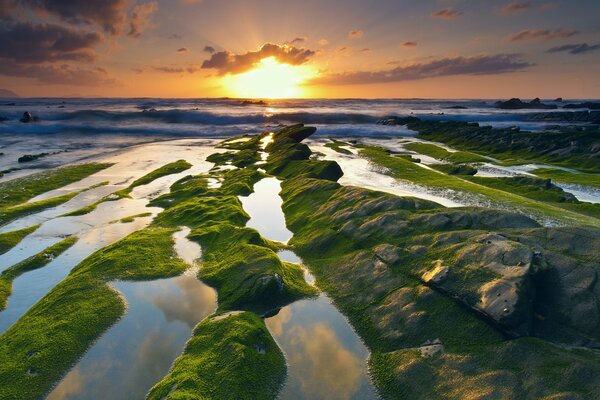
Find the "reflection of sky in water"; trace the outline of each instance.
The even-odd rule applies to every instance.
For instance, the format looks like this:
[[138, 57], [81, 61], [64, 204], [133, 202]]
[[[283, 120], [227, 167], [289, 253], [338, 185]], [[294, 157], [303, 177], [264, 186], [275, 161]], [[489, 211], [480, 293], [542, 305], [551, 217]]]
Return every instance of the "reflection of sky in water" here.
[[264, 238], [285, 243], [292, 237], [292, 233], [287, 229], [283, 212], [281, 208], [282, 204], [282, 200], [279, 194], [281, 188], [279, 180], [275, 178], [265, 178], [254, 185], [254, 192], [248, 197], [239, 197], [244, 209], [251, 217], [246, 226], [256, 229]]
[[288, 364], [288, 377], [280, 397], [284, 399], [376, 399], [377, 395], [368, 378], [366, 362], [368, 351], [348, 322], [331, 303], [325, 294], [316, 299], [301, 300], [283, 308], [277, 315], [266, 320], [266, 324], [285, 354]]
[[80, 236], [80, 240], [73, 246], [58, 257], [42, 268], [25, 273], [13, 281], [13, 294], [9, 297], [7, 308], [0, 313], [0, 332], [4, 332], [34, 304], [63, 279], [67, 276], [71, 269], [93, 252], [114, 242], [137, 230], [141, 229], [150, 223], [151, 218], [138, 218], [134, 222], [126, 224], [121, 223], [105, 225]]
[[[195, 275], [196, 270], [192, 269], [178, 277], [147, 282], [117, 282], [112, 285], [126, 297], [128, 305], [127, 313], [117, 324], [107, 331], [60, 383], [47, 399], [53, 400], [66, 399], [142, 399], [152, 386], [166, 375], [174, 360], [182, 351], [191, 334], [193, 327], [202, 319], [213, 312], [216, 306], [216, 295], [214, 290], [198, 280]], [[186, 243], [185, 235], [190, 231], [186, 228], [174, 237], [179, 242], [175, 249], [184, 249], [185, 254], [179, 253], [182, 259], [194, 260], [200, 256], [200, 247], [192, 242]]]

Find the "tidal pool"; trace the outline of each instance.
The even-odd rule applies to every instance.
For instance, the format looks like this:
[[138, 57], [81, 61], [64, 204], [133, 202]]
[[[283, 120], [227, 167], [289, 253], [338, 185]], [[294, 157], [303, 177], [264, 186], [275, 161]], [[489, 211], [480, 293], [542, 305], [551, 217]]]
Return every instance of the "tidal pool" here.
[[285, 222], [285, 217], [281, 208], [283, 201], [279, 195], [281, 188], [280, 182], [277, 178], [269, 177], [261, 180], [255, 184], [253, 193], [246, 197], [239, 196], [243, 208], [250, 216], [247, 226], [255, 229], [266, 239], [287, 243], [293, 235], [287, 228]]
[[196, 278], [197, 268], [194, 263], [201, 257], [201, 247], [185, 237], [190, 233], [189, 228], [185, 228], [174, 234], [175, 244], [174, 248], [180, 258], [190, 264], [191, 268], [182, 275], [174, 278], [143, 282], [114, 282], [111, 286], [122, 294], [128, 306], [125, 316], [100, 338], [48, 396], [49, 400], [83, 399], [100, 398], [120, 400], [143, 399], [152, 386], [167, 374], [174, 360], [183, 350], [196, 324], [216, 310], [216, 292]]
[[71, 270], [93, 252], [114, 242], [146, 226], [151, 222], [152, 218], [137, 218], [134, 222], [125, 224], [119, 223], [103, 225], [79, 235], [79, 240], [76, 244], [42, 268], [25, 273], [14, 280], [12, 293], [8, 300], [7, 308], [0, 312], [0, 333], [4, 332], [26, 312], [32, 306], [68, 275]]
[[[280, 393], [280, 399], [374, 399], [378, 398], [375, 390], [369, 379], [367, 367], [368, 350], [347, 320], [336, 308], [326, 294], [322, 293], [316, 298], [297, 301], [279, 310], [277, 314], [266, 319], [266, 325], [286, 356], [288, 367], [287, 379]], [[281, 209], [280, 182], [275, 178], [265, 178], [254, 185], [254, 193], [247, 197], [240, 197], [244, 209], [251, 217], [247, 225], [258, 230], [263, 237], [285, 243], [291, 238], [292, 234], [286, 227], [284, 214]], [[299, 257], [292, 250], [283, 250], [277, 253], [282, 261], [299, 264], [303, 268], [306, 281], [311, 285], [315, 285], [315, 279]]]
[[[400, 196], [408, 196], [420, 198], [433, 201], [447, 207], [458, 207], [468, 205], [472, 205], [465, 196], [451, 190], [439, 191], [435, 191], [431, 189], [395, 179], [374, 166], [366, 159], [354, 154], [350, 155], [342, 154], [334, 150], [324, 146], [323, 142], [314, 140], [308, 143], [312, 150], [314, 150], [325, 155], [325, 159], [335, 161], [339, 164], [345, 174], [338, 182], [343, 185], [363, 187], [368, 189], [386, 192]], [[472, 202], [477, 199], [471, 199]]]

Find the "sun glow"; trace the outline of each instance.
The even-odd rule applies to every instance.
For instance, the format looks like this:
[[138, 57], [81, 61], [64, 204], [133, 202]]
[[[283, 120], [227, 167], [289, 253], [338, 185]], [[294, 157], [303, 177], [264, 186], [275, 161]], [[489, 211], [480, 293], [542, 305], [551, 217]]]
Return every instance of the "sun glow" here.
[[312, 67], [306, 66], [295, 66], [279, 63], [273, 56], [260, 61], [254, 69], [244, 73], [233, 75], [229, 75], [223, 78], [223, 85], [231, 96], [245, 98], [289, 98], [306, 97], [308, 94], [308, 88], [302, 84], [316, 75]]

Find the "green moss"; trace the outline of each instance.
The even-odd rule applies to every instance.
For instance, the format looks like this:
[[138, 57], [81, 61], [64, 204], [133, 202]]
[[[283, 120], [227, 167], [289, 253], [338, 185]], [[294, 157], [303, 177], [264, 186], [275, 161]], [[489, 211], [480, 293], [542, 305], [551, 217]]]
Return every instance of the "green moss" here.
[[478, 176], [465, 178], [470, 181], [481, 185], [520, 195], [531, 199], [544, 202], [563, 203], [574, 203], [578, 201], [574, 196], [555, 185], [548, 179], [531, 178], [526, 176], [506, 177], [479, 177]]
[[558, 169], [548, 168], [539, 168], [530, 172], [542, 178], [551, 179], [556, 182], [561, 182], [589, 186], [600, 187], [600, 174], [586, 173], [578, 173], [570, 172]]
[[27, 201], [41, 194], [67, 185], [80, 180], [101, 170], [109, 167], [113, 164], [101, 164], [94, 163], [90, 164], [80, 164], [46, 171], [0, 183], [0, 209], [14, 206]]
[[489, 159], [480, 155], [474, 153], [461, 151], [451, 152], [439, 146], [433, 144], [417, 142], [405, 144], [404, 147], [408, 150], [412, 151], [438, 159], [454, 163], [466, 163], [489, 162]]
[[408, 123], [407, 127], [418, 132], [418, 138], [444, 143], [457, 149], [488, 155], [500, 160], [506, 165], [525, 164], [535, 162], [567, 167], [586, 172], [600, 172], [600, 160], [593, 150], [598, 138], [598, 126], [580, 127], [573, 129], [568, 127], [554, 131], [534, 132], [522, 131], [512, 128], [493, 128], [489, 126], [478, 126], [480, 124], [455, 121], [425, 121], [414, 119]]
[[28, 235], [34, 232], [40, 225], [36, 225], [34, 226], [14, 231], [4, 233], [0, 233], [0, 255], [5, 253], [11, 249], [15, 246], [24, 238]]
[[62, 217], [75, 216], [79, 216], [87, 214], [95, 210], [99, 204], [110, 201], [116, 201], [125, 198], [130, 198], [130, 194], [133, 190], [136, 187], [148, 184], [161, 177], [182, 172], [190, 168], [193, 166], [184, 160], [178, 160], [178, 161], [167, 164], [141, 177], [136, 180], [126, 188], [114, 192], [88, 205], [76, 210], [63, 214]]
[[24, 203], [16, 206], [0, 209], [0, 225], [6, 224], [24, 216], [43, 211], [49, 208], [55, 207], [65, 203], [81, 193], [106, 184], [108, 182], [102, 182], [85, 189], [63, 195], [29, 203]]
[[188, 341], [184, 354], [177, 359], [168, 375], [153, 387], [147, 399], [270, 399], [275, 398], [285, 378], [286, 368], [284, 357], [261, 319], [254, 314], [246, 312], [227, 315], [219, 315], [206, 318], [195, 329], [192, 338]]
[[456, 164], [431, 164], [430, 167], [444, 173], [451, 175], [464, 175], [471, 176], [477, 174], [477, 169], [473, 167], [468, 165]]
[[424, 169], [410, 162], [390, 155], [388, 151], [380, 147], [372, 146], [363, 146], [360, 154], [376, 164], [385, 167], [387, 173], [397, 179], [408, 181], [423, 186], [445, 190], [449, 189], [464, 193], [466, 197], [478, 196], [499, 207], [508, 207], [543, 220], [549, 219], [566, 224], [574, 224], [600, 226], [600, 221], [591, 217], [559, 207], [555, 205], [533, 200], [508, 191], [501, 190], [484, 186], [462, 179], [457, 176], [447, 175], [434, 171]]
[[118, 223], [116, 222], [125, 223], [129, 223], [134, 222], [134, 220], [138, 218], [147, 217], [152, 215], [153, 214], [148, 212], [146, 213], [142, 213], [134, 215], [119, 219], [119, 220], [112, 221], [109, 223]]
[[125, 306], [118, 293], [106, 284], [114, 280], [137, 280], [154, 279], [178, 275], [189, 266], [174, 256], [172, 235], [177, 229], [155, 228], [136, 232], [116, 243], [98, 251], [87, 258], [74, 269], [69, 276], [49, 292], [0, 337], [0, 351], [3, 355], [3, 361], [0, 365], [0, 398], [42, 398], [100, 335], [120, 318], [125, 311]]
[[128, 188], [128, 192], [130, 192], [136, 187], [148, 184], [159, 178], [169, 175], [176, 174], [184, 171], [192, 167], [193, 165], [184, 160], [179, 160], [174, 162], [166, 164], [139, 178], [132, 183]]
[[326, 142], [325, 146], [332, 149], [341, 154], [349, 155], [354, 154], [349, 150], [344, 146], [349, 146], [349, 144], [344, 142], [333, 139], [329, 139], [332, 141], [327, 143]]
[[12, 282], [18, 277], [26, 272], [41, 268], [43, 267], [68, 249], [77, 242], [77, 238], [73, 237], [69, 237], [47, 248], [41, 252], [22, 261], [4, 270], [0, 275], [0, 311], [6, 307], [7, 301], [12, 291]]

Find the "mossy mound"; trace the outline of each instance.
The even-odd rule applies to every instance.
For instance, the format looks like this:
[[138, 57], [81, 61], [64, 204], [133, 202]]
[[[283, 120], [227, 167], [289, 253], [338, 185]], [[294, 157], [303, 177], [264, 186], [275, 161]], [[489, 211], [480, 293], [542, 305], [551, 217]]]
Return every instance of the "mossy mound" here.
[[188, 342], [183, 355], [176, 359], [170, 372], [165, 378], [152, 388], [147, 398], [152, 399], [274, 399], [285, 379], [286, 369], [284, 356], [272, 338], [262, 320], [253, 313], [240, 312], [212, 316], [202, 321], [194, 330], [193, 336]]

